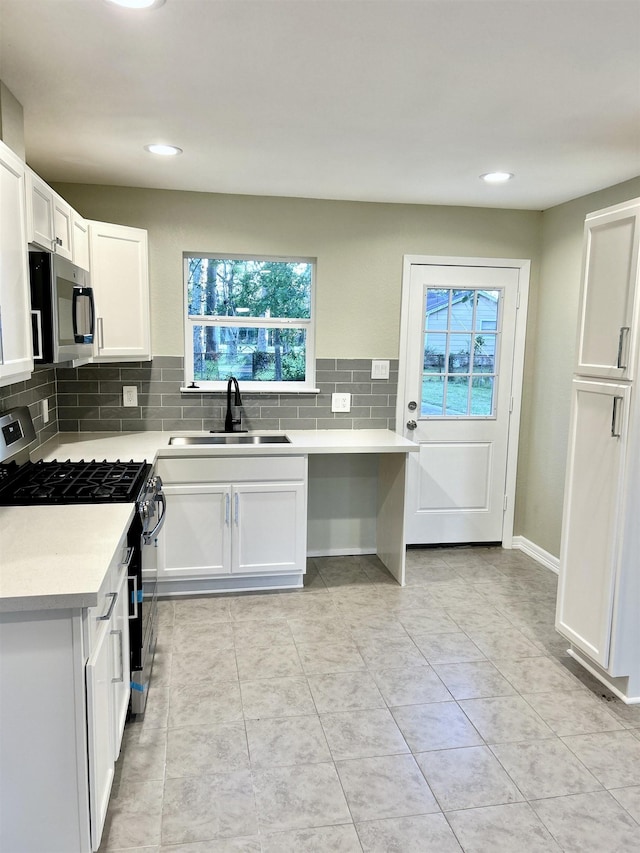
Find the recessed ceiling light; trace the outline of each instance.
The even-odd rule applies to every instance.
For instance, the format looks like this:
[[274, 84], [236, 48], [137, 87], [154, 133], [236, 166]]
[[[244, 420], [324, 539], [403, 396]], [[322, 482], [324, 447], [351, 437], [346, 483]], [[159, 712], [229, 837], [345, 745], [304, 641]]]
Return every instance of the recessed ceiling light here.
[[156, 8], [164, 4], [165, 0], [105, 0], [108, 2], [125, 8], [136, 9], [141, 9]]
[[145, 150], [153, 154], [164, 156], [174, 156], [183, 153], [181, 148], [175, 146], [163, 144], [149, 144], [144, 146]]
[[504, 183], [510, 180], [514, 177], [513, 173], [505, 172], [491, 172], [480, 175], [481, 179], [488, 183]]

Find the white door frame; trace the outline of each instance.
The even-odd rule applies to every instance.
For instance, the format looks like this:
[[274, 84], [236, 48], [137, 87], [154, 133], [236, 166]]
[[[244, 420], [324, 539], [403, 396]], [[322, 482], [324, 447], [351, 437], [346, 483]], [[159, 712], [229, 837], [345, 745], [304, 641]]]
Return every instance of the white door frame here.
[[427, 265], [512, 268], [518, 270], [518, 294], [511, 394], [512, 404], [509, 423], [506, 477], [507, 506], [503, 516], [502, 547], [513, 548], [513, 536], [516, 482], [520, 419], [528, 301], [531, 261], [524, 259], [483, 258], [422, 255], [403, 255], [403, 266], [398, 387], [396, 414], [396, 432], [410, 439], [405, 427], [405, 400], [408, 348], [410, 276], [412, 265]]

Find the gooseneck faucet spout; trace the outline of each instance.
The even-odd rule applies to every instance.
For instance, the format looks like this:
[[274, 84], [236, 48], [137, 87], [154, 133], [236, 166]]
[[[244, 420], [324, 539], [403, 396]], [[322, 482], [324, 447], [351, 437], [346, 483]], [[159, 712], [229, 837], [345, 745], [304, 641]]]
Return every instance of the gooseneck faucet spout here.
[[[224, 432], [241, 432], [241, 427], [242, 417], [240, 409], [242, 403], [238, 381], [234, 376], [230, 376], [227, 385], [227, 402]], [[238, 415], [237, 419], [233, 419], [233, 414], [231, 397], [232, 385], [234, 386], [234, 404], [238, 411]], [[238, 431], [234, 428], [238, 426]]]

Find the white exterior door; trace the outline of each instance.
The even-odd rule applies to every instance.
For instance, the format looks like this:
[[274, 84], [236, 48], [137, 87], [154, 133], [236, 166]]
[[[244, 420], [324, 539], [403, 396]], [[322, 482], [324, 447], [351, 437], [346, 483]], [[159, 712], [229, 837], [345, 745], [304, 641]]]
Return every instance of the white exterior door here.
[[438, 259], [439, 263], [405, 261], [401, 355], [397, 431], [421, 445], [419, 454], [409, 454], [406, 509], [406, 544], [431, 544], [511, 541], [522, 364], [529, 265], [526, 261], [480, 261], [473, 259]]

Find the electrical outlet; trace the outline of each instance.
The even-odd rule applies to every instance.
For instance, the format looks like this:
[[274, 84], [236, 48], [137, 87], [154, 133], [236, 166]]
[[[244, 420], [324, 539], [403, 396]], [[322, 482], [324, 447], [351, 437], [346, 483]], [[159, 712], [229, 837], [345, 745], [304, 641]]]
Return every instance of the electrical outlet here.
[[332, 412], [349, 412], [351, 408], [351, 393], [332, 393]]
[[123, 407], [135, 407], [138, 405], [137, 392], [137, 386], [123, 386]]
[[389, 375], [390, 365], [389, 360], [371, 360], [371, 379], [388, 379]]
[[45, 424], [49, 422], [49, 406], [47, 397], [41, 400], [41, 413], [42, 419]]

